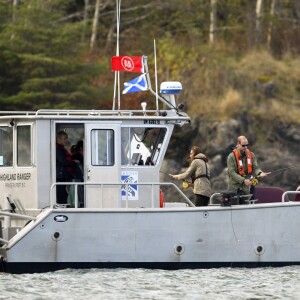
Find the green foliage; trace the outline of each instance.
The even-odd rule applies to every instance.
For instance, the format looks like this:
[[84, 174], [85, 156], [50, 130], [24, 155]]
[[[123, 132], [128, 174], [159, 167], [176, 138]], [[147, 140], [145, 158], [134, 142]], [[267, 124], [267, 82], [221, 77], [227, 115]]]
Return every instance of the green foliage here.
[[5, 45], [6, 51], [1, 52], [0, 63], [5, 67], [1, 67], [1, 91], [0, 102], [3, 109], [18, 109], [59, 108], [89, 108], [93, 106], [94, 101], [99, 100], [97, 87], [92, 85], [93, 78], [100, 75], [103, 70], [101, 65], [84, 62], [82, 58], [84, 44], [80, 42], [81, 23], [70, 23], [61, 21], [67, 8], [71, 1], [23, 1], [15, 12], [14, 16], [15, 22], [8, 22], [0, 34], [0, 45]]
[[189, 77], [185, 77], [181, 78], [183, 85], [190, 88], [183, 91], [184, 99], [188, 99], [187, 104], [189, 113], [193, 116], [200, 114], [218, 120], [222, 120], [237, 116], [250, 114], [267, 119], [277, 118], [294, 122], [299, 122], [299, 93], [296, 88], [299, 87], [299, 70], [300, 59], [297, 57], [279, 60], [275, 59], [267, 51], [253, 52], [249, 53], [241, 58], [233, 58], [222, 52], [214, 52], [208, 53], [202, 48], [197, 51], [202, 54], [202, 58], [201, 62], [196, 69], [190, 70]]
[[12, 52], [8, 49], [4, 47], [0, 47], [0, 98], [17, 93], [19, 91], [21, 82], [21, 74], [20, 61], [19, 57]]
[[[214, 44], [209, 45], [210, 1], [198, 0], [147, 1], [143, 0], [122, 1], [120, 35], [120, 55], [148, 55], [150, 74], [154, 75], [153, 39], [156, 39], [157, 51], [158, 75], [159, 82], [167, 80], [180, 80], [183, 84], [183, 91], [178, 100], [185, 103], [190, 114], [195, 116], [203, 114], [210, 118], [224, 119], [243, 113], [272, 116], [284, 111], [287, 118], [296, 119], [299, 105], [299, 60], [296, 55], [300, 53], [299, 26], [295, 2], [288, 0], [278, 6], [276, 15], [270, 15], [270, 1], [264, 1], [262, 23], [261, 43], [258, 47], [255, 42], [255, 1], [239, 0], [217, 0], [217, 25]], [[0, 1], [0, 104], [2, 109], [75, 108], [111, 108], [114, 75], [110, 72], [110, 58], [115, 53], [114, 45], [116, 29], [114, 1], [101, 2], [99, 22], [95, 49], [91, 52], [89, 48], [95, 5], [95, 0], [91, 0], [87, 12], [88, 19], [84, 22], [84, 1], [62, 0], [24, 0], [18, 1], [18, 6], [13, 8], [13, 1]], [[124, 108], [134, 103], [133, 95], [123, 102]], [[132, 79], [132, 74], [122, 74], [121, 79]], [[272, 87], [271, 83], [276, 88], [270, 93], [266, 92], [266, 86]], [[271, 41], [268, 36], [272, 25], [274, 30]]]

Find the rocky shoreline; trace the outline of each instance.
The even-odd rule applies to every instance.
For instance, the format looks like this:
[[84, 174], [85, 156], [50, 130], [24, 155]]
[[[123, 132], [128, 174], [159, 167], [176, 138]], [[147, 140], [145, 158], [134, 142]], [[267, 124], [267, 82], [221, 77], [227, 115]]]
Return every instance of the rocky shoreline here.
[[[274, 186], [283, 188], [285, 190], [295, 190], [299, 184], [300, 174], [299, 148], [300, 142], [300, 124], [288, 124], [275, 119], [271, 122], [267, 122], [247, 116], [220, 122], [205, 120], [204, 117], [195, 119], [188, 125], [181, 128], [176, 128], [167, 151], [165, 160], [163, 165], [161, 171], [174, 174], [182, 173], [188, 166], [189, 149], [195, 144], [200, 147], [208, 158], [211, 170], [211, 180], [213, 192], [218, 192], [227, 190], [227, 168], [226, 163], [227, 157], [236, 142], [236, 138], [240, 135], [246, 135], [250, 144], [249, 149], [256, 155], [260, 168], [266, 172], [270, 172], [281, 169], [291, 167], [286, 170], [276, 172], [259, 181], [259, 186]], [[168, 175], [161, 173], [161, 181], [170, 181], [175, 183], [181, 187], [181, 182], [172, 180]], [[191, 195], [191, 188], [185, 191], [186, 195]]]

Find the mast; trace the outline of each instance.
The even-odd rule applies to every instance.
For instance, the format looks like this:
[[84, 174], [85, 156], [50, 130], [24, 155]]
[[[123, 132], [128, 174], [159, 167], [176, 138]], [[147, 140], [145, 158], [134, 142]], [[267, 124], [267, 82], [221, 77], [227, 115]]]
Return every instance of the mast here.
[[[118, 92], [118, 110], [120, 110], [120, 71], [115, 71], [114, 89], [113, 104], [113, 108], [111, 109], [115, 110], [116, 100], [116, 95]], [[121, 0], [116, 0], [116, 12], [117, 30], [117, 35], [116, 52], [116, 56], [119, 56], [119, 34], [120, 20], [120, 16]]]

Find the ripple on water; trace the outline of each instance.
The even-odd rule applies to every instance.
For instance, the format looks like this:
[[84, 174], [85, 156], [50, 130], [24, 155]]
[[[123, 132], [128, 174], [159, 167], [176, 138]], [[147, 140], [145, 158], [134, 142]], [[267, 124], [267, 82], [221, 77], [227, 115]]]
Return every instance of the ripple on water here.
[[27, 300], [54, 299], [59, 296], [59, 300], [66, 299], [166, 299], [292, 299], [300, 299], [300, 266], [293, 267], [245, 269], [231, 268], [166, 271], [162, 270], [132, 269], [100, 269], [78, 270], [69, 269], [60, 271], [38, 274], [23, 274], [19, 275], [0, 273], [0, 299], [23, 299]]

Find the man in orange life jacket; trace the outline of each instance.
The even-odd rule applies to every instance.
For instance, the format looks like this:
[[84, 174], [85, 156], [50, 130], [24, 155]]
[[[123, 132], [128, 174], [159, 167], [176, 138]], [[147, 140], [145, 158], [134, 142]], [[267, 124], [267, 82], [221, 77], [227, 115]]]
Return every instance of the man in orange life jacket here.
[[252, 184], [251, 179], [245, 177], [250, 174], [256, 177], [264, 177], [271, 173], [266, 173], [261, 170], [258, 166], [256, 158], [253, 152], [248, 149], [249, 144], [247, 139], [244, 135], [237, 138], [237, 144], [236, 148], [230, 153], [227, 159], [228, 174], [229, 178], [228, 186], [228, 190], [232, 191], [236, 191], [240, 190], [245, 194], [250, 194], [250, 188]]

